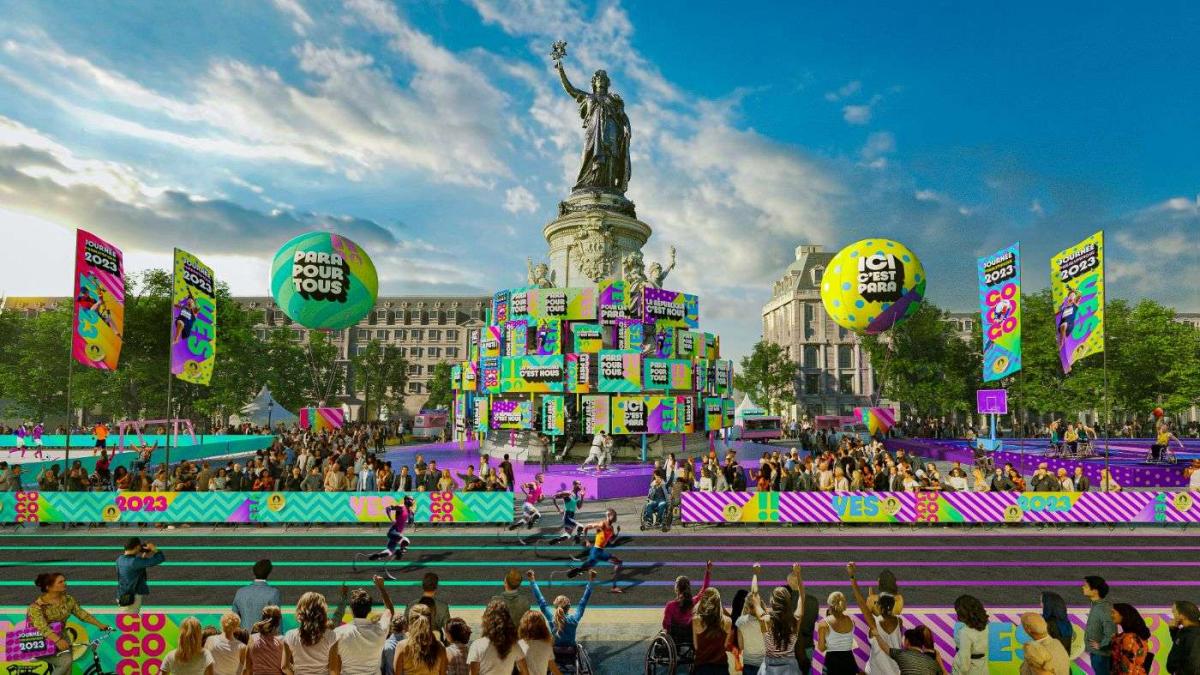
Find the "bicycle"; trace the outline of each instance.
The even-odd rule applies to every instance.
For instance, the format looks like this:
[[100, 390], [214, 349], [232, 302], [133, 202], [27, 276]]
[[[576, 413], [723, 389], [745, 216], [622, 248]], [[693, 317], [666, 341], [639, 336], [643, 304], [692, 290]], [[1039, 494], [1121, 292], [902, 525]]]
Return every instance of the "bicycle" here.
[[[84, 670], [83, 675], [117, 675], [112, 671], [105, 671], [101, 663], [98, 650], [100, 643], [115, 631], [111, 628], [102, 631], [95, 637], [87, 642], [71, 643], [69, 649], [73, 651], [77, 648], [81, 647], [85, 648], [81, 658], [89, 651], [92, 653], [92, 663]], [[47, 675], [52, 672], [53, 668], [47, 659], [51, 659], [67, 652], [64, 650], [56, 653], [51, 657], [45, 657], [35, 660], [6, 662], [7, 672], [13, 675]]]

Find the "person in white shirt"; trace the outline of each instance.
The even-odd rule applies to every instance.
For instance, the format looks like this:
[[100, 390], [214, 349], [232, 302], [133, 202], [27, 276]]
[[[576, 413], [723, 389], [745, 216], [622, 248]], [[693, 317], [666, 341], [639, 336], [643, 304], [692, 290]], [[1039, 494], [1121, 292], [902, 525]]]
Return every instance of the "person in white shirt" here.
[[214, 675], [212, 655], [202, 646], [201, 639], [202, 630], [199, 621], [194, 617], [188, 617], [181, 625], [176, 649], [169, 652], [161, 664], [160, 671], [161, 675]]
[[562, 675], [554, 659], [554, 640], [551, 634], [544, 615], [538, 610], [531, 609], [522, 617], [518, 630], [519, 646], [523, 654], [529, 675], [546, 675], [550, 673]]
[[335, 632], [329, 629], [328, 606], [323, 595], [313, 592], [305, 592], [296, 604], [295, 616], [298, 626], [285, 634], [283, 641], [283, 670], [290, 675], [342, 675]]
[[470, 644], [467, 660], [471, 675], [511, 675], [515, 666], [521, 675], [529, 675], [524, 655], [518, 643], [517, 629], [509, 614], [508, 607], [502, 599], [496, 598], [491, 601], [486, 608], [482, 617], [482, 636]]
[[385, 643], [391, 630], [391, 625], [394, 614], [394, 606], [386, 589], [383, 577], [377, 575], [373, 578], [375, 586], [380, 592], [386, 609], [376, 621], [367, 618], [373, 605], [370, 594], [362, 589], [356, 589], [350, 594], [349, 607], [353, 618], [351, 623], [339, 625], [334, 631], [336, 637], [338, 653], [342, 663], [342, 675], [381, 675], [381, 657]]
[[226, 613], [221, 617], [220, 624], [222, 633], [208, 638], [204, 644], [204, 649], [210, 653], [212, 657], [214, 675], [239, 675], [243, 670], [246, 653], [246, 645], [239, 641], [233, 634], [240, 628], [240, 620], [237, 614], [231, 611]]
[[590, 464], [594, 462], [597, 466], [597, 470], [604, 466], [604, 451], [606, 443], [607, 435], [605, 431], [602, 430], [594, 435], [588, 455], [584, 462], [579, 468], [581, 471]]

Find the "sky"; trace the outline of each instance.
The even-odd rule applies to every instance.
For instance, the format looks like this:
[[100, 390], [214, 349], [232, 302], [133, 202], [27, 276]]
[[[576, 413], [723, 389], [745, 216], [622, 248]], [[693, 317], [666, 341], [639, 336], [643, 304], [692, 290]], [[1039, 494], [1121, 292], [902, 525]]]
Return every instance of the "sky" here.
[[1200, 146], [1196, 113], [1200, 108], [1200, 9], [1185, 3], [799, 3], [467, 1], [387, 2], [383, 0], [36, 3], [0, 2], [0, 232], [5, 240], [0, 292], [13, 296], [70, 294], [74, 227], [87, 229], [125, 249], [128, 271], [168, 266], [176, 245], [202, 257], [237, 295], [267, 295], [269, 260], [281, 243], [309, 229], [335, 230], [364, 245], [378, 266], [383, 294], [484, 294], [523, 283], [526, 258], [546, 255], [542, 231], [575, 179], [582, 142], [578, 113], [558, 83], [548, 54], [555, 39], [569, 42], [565, 66], [575, 86], [585, 87], [593, 70], [606, 68], [632, 119], [633, 174], [628, 195], [654, 233], [645, 250], [647, 260], [664, 260], [673, 245], [680, 261], [665, 286], [700, 294], [702, 327], [721, 333], [726, 355], [745, 355], [761, 334], [760, 310], [799, 244], [818, 243], [832, 251], [864, 237], [891, 237], [913, 249], [927, 268], [929, 300], [954, 311], [975, 310], [975, 260], [1020, 239], [1029, 291], [1047, 286], [1049, 256], [1101, 228], [1106, 231], [1110, 298], [1150, 298], [1185, 311], [1200, 311]]

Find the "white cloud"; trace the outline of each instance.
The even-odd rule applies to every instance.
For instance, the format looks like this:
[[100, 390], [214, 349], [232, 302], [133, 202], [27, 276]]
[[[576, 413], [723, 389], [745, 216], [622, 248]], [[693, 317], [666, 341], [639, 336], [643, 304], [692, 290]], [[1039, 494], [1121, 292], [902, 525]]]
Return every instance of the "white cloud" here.
[[834, 102], [858, 93], [861, 89], [861, 81], [855, 80], [847, 83], [835, 91], [828, 92], [824, 95], [825, 101]]
[[1044, 208], [1039, 199], [1034, 199], [1031, 203], [1029, 209], [1030, 212], [1038, 216], [1044, 216], [1045, 212]]
[[195, 151], [261, 162], [287, 162], [340, 172], [353, 179], [394, 167], [416, 170], [443, 182], [481, 186], [510, 173], [503, 158], [510, 129], [506, 98], [478, 70], [454, 54], [432, 44], [427, 36], [398, 24], [401, 31], [392, 42], [413, 70], [407, 88], [397, 84], [389, 69], [360, 51], [305, 42], [294, 50], [299, 69], [308, 79], [302, 86], [286, 81], [278, 70], [219, 58], [189, 86], [189, 99], [176, 98], [155, 91], [122, 74], [70, 54], [42, 34], [6, 40], [2, 52], [21, 68], [0, 67], [0, 79], [62, 108], [94, 131], [105, 131]]
[[875, 170], [886, 168], [887, 164], [887, 156], [895, 152], [896, 144], [894, 135], [890, 132], [881, 131], [870, 134], [860, 151], [863, 165]]
[[286, 15], [292, 19], [292, 28], [299, 35], [304, 36], [308, 28], [312, 27], [314, 23], [313, 19], [298, 0], [272, 0], [272, 4], [282, 13]]
[[524, 212], [531, 213], [535, 212], [538, 208], [538, 202], [532, 193], [522, 186], [518, 186], [507, 189], [505, 193], [505, 201], [503, 208], [510, 213], [517, 214]]
[[944, 201], [945, 198], [934, 190], [924, 189], [915, 192], [914, 197], [919, 201]]
[[855, 125], [863, 125], [870, 122], [872, 115], [872, 104], [863, 104], [861, 105], [847, 105], [843, 107], [843, 118], [847, 123]]

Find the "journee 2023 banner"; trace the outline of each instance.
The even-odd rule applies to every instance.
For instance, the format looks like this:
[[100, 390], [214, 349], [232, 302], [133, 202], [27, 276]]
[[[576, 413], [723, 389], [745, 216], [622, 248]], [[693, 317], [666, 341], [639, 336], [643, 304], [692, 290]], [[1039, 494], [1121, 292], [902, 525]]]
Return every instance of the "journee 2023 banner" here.
[[77, 233], [72, 336], [72, 353], [75, 360], [84, 365], [100, 369], [113, 370], [117, 367], [123, 338], [125, 289], [122, 252], [116, 247], [80, 228]]
[[216, 323], [215, 278], [212, 270], [191, 254], [176, 247], [174, 251], [174, 272], [171, 341], [171, 372], [182, 380], [201, 385], [209, 384], [215, 363], [216, 349]]
[[1051, 285], [1055, 310], [1055, 327], [1059, 354], [1064, 373], [1069, 373], [1075, 363], [1089, 355], [1104, 351], [1104, 328], [1103, 324], [1104, 298], [1103, 232], [1101, 231], [1054, 255], [1051, 260]]
[[1019, 241], [991, 255], [977, 260], [980, 293], [981, 323], [983, 346], [983, 381], [988, 382], [1007, 377], [1021, 369], [1021, 286]]

